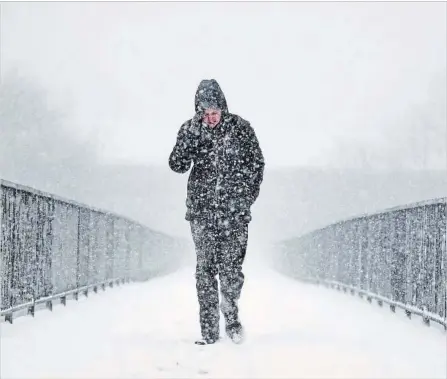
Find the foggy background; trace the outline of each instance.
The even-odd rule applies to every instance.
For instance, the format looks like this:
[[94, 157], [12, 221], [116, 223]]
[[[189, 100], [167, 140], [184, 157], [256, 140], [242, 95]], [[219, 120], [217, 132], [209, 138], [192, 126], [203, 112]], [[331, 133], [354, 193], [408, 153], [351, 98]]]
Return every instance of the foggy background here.
[[266, 169], [259, 199], [253, 208], [250, 244], [261, 246], [262, 242], [295, 236], [344, 218], [411, 202], [447, 196], [446, 67], [446, 3], [151, 3], [23, 3], [1, 3], [0, 177], [122, 214], [171, 235], [189, 235], [189, 224], [184, 220], [187, 175], [170, 172], [168, 160], [178, 129], [194, 113], [194, 96], [198, 83], [205, 78], [216, 78], [225, 93], [230, 111], [250, 121], [256, 132], [266, 159]]

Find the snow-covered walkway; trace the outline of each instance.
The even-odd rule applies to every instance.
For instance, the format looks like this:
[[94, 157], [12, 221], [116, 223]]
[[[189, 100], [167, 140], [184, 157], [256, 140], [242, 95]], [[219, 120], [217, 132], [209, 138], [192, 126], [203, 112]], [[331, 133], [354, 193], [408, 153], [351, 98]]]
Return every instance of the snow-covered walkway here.
[[141, 284], [133, 283], [68, 303], [67, 307], [55, 306], [52, 314], [47, 310], [36, 312], [35, 320], [29, 316], [16, 319], [13, 325], [1, 324], [1, 378], [8, 378], [230, 378], [447, 378], [446, 334], [438, 328], [428, 328], [419, 322], [369, 304], [364, 300], [326, 289], [299, 283], [267, 269], [247, 264], [245, 285], [241, 301], [241, 318], [247, 328], [247, 339], [243, 345], [235, 345], [226, 339], [213, 346], [197, 346], [192, 343], [199, 333], [193, 266], [179, 272]]

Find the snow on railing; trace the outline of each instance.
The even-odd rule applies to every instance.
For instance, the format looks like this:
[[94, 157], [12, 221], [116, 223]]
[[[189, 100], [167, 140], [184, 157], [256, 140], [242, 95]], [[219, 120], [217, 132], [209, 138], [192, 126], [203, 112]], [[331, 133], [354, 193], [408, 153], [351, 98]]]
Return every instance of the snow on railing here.
[[447, 330], [447, 227], [446, 223], [447, 199], [443, 198], [403, 206], [368, 215], [361, 216], [338, 222], [300, 237], [282, 242], [276, 251], [273, 262], [278, 270], [288, 275], [304, 281], [324, 284], [331, 287], [365, 296], [371, 302], [374, 298], [379, 304], [388, 303], [393, 313], [397, 307], [404, 310], [408, 317], [419, 314], [427, 325], [432, 321], [443, 325]]
[[152, 230], [138, 223], [124, 217], [0, 179], [0, 223], [1, 227], [0, 246], [0, 315], [12, 323], [14, 313], [21, 311], [33, 315], [37, 306], [44, 304], [50, 311], [55, 300], [65, 305], [68, 295], [77, 300], [79, 292], [87, 296], [90, 290], [95, 291], [134, 280], [146, 280], [154, 276], [171, 271], [183, 264], [186, 254], [187, 242]]

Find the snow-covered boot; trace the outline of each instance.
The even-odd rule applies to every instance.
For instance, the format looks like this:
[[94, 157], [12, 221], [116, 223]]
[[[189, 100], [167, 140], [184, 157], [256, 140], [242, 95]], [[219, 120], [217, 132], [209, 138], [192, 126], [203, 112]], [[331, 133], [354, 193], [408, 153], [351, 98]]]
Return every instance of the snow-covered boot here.
[[203, 338], [196, 341], [195, 342], [196, 345], [207, 345], [216, 343], [219, 339], [218, 337], [216, 338], [206, 337], [208, 338]]
[[240, 322], [238, 321], [237, 321], [231, 324], [227, 325], [226, 326], [226, 333], [228, 336], [233, 342], [238, 344], [243, 342], [244, 338], [244, 330]]

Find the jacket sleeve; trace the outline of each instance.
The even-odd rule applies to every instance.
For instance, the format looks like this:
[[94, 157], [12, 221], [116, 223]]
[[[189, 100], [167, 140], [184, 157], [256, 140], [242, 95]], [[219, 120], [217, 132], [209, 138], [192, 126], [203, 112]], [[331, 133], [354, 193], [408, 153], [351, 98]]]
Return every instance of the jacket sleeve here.
[[190, 138], [187, 132], [189, 126], [191, 121], [189, 120], [182, 125], [177, 135], [177, 139], [172, 151], [169, 157], [169, 166], [174, 172], [181, 173], [185, 173], [190, 169], [192, 161], [192, 156], [191, 143]]
[[263, 179], [265, 164], [264, 156], [257, 137], [254, 130], [251, 125], [247, 121], [246, 134], [247, 132], [246, 147], [246, 161], [248, 176], [248, 180], [249, 188], [250, 192], [251, 202], [254, 203], [258, 197], [260, 192], [260, 187]]

